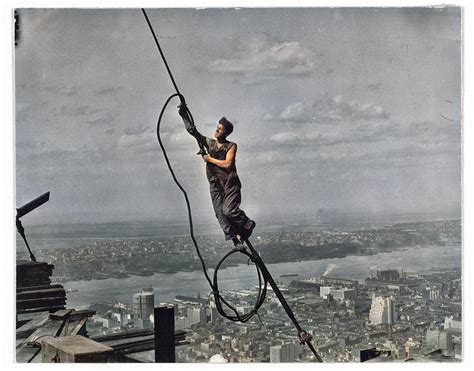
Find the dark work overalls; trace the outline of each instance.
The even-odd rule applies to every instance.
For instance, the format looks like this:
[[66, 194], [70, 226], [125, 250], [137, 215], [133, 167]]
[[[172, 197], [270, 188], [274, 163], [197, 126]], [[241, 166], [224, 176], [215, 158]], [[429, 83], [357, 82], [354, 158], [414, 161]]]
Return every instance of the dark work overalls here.
[[[211, 163], [207, 163], [206, 168], [206, 173], [210, 186], [210, 193], [215, 214], [222, 229], [225, 235], [226, 240], [230, 240], [241, 234], [239, 233], [250, 220], [240, 208], [241, 198], [241, 184], [236, 171], [235, 161], [229, 168], [221, 168]], [[217, 141], [211, 138], [206, 137], [199, 133], [186, 114], [184, 114], [183, 121], [187, 131], [206, 147], [210, 156], [220, 160], [225, 160], [228, 151], [235, 143], [226, 141], [219, 149], [217, 146]]]
[[[241, 184], [236, 171], [235, 161], [229, 168], [222, 168], [211, 163], [207, 163], [206, 168], [206, 173], [210, 186], [210, 193], [215, 213], [221, 227], [224, 232], [226, 240], [234, 238], [249, 220], [244, 211], [240, 209], [241, 197]], [[211, 157], [221, 160], [225, 160], [227, 153], [235, 143], [229, 142], [222, 143], [221, 148], [218, 148], [216, 140], [209, 138], [205, 138], [208, 145], [208, 152]]]

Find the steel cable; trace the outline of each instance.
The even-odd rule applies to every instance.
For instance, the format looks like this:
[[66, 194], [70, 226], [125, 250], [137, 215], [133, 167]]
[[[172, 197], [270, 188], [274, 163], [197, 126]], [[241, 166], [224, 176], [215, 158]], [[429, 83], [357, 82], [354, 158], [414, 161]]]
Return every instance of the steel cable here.
[[[194, 125], [194, 119], [189, 109], [185, 104], [185, 100], [178, 88], [150, 21], [144, 9], [141, 9], [143, 13], [165, 65], [176, 92], [176, 93], [169, 96], [162, 108], [157, 121], [157, 139], [164, 156], [166, 163], [174, 181], [182, 193], [184, 197], [187, 209], [190, 235], [201, 264], [204, 274], [212, 290], [215, 300], [216, 307], [219, 313], [224, 317], [232, 321], [245, 323], [251, 319], [256, 313], [259, 318], [258, 311], [265, 300], [269, 281], [275, 293], [287, 314], [294, 324], [300, 334], [302, 332], [306, 333], [301, 327], [297, 321], [291, 309], [288, 305], [263, 262], [247, 239], [245, 241], [250, 249], [250, 253], [243, 248], [234, 248], [221, 259], [215, 268], [212, 282], [209, 276], [206, 265], [194, 235], [193, 221], [191, 207], [187, 193], [183, 186], [179, 182], [170, 163], [165, 147], [161, 139], [160, 130], [163, 115], [169, 103], [173, 98], [178, 97], [184, 106], [192, 124]], [[218, 270], [226, 259], [233, 254], [240, 252], [247, 256], [251, 261], [255, 263], [259, 282], [259, 287], [255, 304], [253, 309], [247, 313], [241, 314], [227, 301], [220, 294], [218, 288]], [[307, 344], [315, 356], [318, 362], [322, 362], [322, 360], [308, 339], [301, 343]], [[226, 313], [225, 308], [231, 310], [233, 314]]]

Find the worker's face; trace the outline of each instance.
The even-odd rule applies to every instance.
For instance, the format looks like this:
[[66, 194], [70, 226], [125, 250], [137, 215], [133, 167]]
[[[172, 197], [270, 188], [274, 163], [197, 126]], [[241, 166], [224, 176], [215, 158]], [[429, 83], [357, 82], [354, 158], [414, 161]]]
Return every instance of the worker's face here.
[[221, 124], [218, 124], [216, 129], [214, 135], [216, 139], [224, 139], [226, 136], [225, 126]]

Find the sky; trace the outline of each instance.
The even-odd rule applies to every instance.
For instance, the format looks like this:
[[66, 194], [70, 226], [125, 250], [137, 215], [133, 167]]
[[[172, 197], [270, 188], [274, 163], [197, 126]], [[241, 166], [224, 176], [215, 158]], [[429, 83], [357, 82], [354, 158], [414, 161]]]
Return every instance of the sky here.
[[[243, 186], [242, 208], [255, 220], [276, 216], [316, 215], [319, 209], [380, 214], [408, 212], [461, 215], [461, 10], [455, 7], [432, 8], [154, 9], [147, 10], [180, 91], [184, 96], [202, 134], [211, 136], [219, 118], [225, 116], [235, 124], [234, 133], [228, 138], [238, 144], [237, 167]], [[156, 138], [156, 120], [166, 98], [175, 92], [140, 9], [20, 9], [20, 39], [15, 51], [15, 82], [16, 202], [18, 207], [48, 190], [52, 192], [49, 203], [27, 216], [30, 222], [116, 221], [153, 218], [172, 221], [187, 220], [183, 197], [172, 181]], [[189, 194], [195, 218], [211, 221], [214, 216], [202, 159], [196, 155], [197, 145], [185, 130], [176, 108], [178, 101], [172, 101], [164, 117], [160, 133], [178, 177]]]

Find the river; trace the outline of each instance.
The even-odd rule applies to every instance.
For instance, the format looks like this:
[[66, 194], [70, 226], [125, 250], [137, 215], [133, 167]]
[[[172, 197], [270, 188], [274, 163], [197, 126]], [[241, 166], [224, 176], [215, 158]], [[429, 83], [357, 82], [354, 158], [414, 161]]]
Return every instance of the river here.
[[[319, 276], [325, 273], [331, 277], [347, 278], [361, 281], [370, 276], [370, 269], [396, 269], [411, 272], [419, 272], [439, 268], [460, 268], [462, 255], [461, 246], [449, 246], [411, 247], [407, 249], [367, 256], [348, 256], [340, 258], [271, 264], [266, 266], [276, 281], [286, 283], [295, 278]], [[202, 271], [182, 272], [171, 274], [156, 273], [152, 276], [133, 276], [123, 279], [112, 278], [103, 280], [81, 281], [72, 281], [64, 284], [65, 289], [71, 289], [76, 291], [67, 293], [67, 308], [83, 309], [88, 307], [90, 303], [107, 303], [116, 302], [131, 303], [133, 294], [146, 287], [153, 287], [155, 294], [155, 304], [172, 301], [176, 295], [195, 295], [199, 291], [204, 298], [209, 294], [210, 289]], [[219, 270], [219, 288], [221, 292], [250, 288], [258, 283], [254, 265], [243, 264], [236, 267], [231, 267]], [[298, 277], [279, 277], [287, 274], [298, 274]]]

